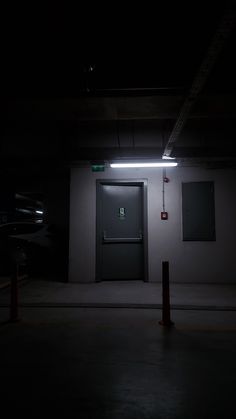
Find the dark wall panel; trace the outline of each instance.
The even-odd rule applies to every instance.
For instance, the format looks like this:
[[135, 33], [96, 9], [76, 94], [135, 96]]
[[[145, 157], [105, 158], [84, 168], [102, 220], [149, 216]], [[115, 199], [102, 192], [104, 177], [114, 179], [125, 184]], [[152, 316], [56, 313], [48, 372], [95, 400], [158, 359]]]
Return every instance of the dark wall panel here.
[[215, 214], [214, 191], [214, 182], [189, 182], [187, 183], [182, 183], [182, 209], [183, 231], [183, 240], [196, 241], [213, 241], [216, 239], [215, 232]]

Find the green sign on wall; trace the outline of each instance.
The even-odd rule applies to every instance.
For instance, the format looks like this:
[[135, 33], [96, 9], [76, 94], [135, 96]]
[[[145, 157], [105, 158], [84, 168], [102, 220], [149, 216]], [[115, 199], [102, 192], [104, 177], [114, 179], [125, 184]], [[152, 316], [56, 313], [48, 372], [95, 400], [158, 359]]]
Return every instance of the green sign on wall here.
[[92, 165], [92, 171], [95, 172], [103, 172], [105, 169], [105, 165], [99, 164], [95, 164], [97, 165]]

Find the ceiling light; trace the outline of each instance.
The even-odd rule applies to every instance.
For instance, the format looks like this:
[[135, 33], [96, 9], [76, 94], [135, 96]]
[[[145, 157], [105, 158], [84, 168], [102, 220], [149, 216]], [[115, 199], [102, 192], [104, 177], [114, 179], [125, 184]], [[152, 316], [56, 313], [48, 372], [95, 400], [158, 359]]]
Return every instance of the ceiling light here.
[[152, 168], [161, 167], [159, 168], [168, 167], [176, 167], [178, 163], [174, 162], [128, 162], [124, 163], [120, 162], [118, 163], [111, 163], [110, 166], [112, 168]]

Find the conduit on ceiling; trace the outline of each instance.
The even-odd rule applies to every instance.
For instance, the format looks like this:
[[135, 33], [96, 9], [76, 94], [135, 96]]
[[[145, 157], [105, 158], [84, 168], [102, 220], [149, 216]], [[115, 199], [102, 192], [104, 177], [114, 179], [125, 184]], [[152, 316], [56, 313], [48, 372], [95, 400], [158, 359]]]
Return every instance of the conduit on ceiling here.
[[232, 30], [235, 24], [235, 8], [232, 3], [231, 5], [226, 11], [212, 40], [209, 47], [206, 55], [194, 79], [193, 83], [185, 100], [181, 108], [180, 112], [166, 145], [164, 150], [163, 157], [170, 157], [173, 150], [174, 145], [178, 139], [179, 135], [185, 124], [187, 120], [189, 113], [205, 83], [213, 67], [216, 62], [218, 57], [222, 50], [225, 42]]

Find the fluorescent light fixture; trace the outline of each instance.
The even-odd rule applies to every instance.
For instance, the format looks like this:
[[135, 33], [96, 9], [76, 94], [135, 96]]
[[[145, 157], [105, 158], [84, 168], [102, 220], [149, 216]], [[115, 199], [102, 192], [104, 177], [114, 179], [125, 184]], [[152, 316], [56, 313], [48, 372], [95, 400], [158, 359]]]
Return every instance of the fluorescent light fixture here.
[[43, 211], [41, 210], [36, 210], [35, 213], [38, 214], [43, 214]]
[[174, 162], [133, 162], [125, 163], [111, 163], [110, 166], [112, 168], [145, 168], [168, 167], [176, 167], [178, 163]]

